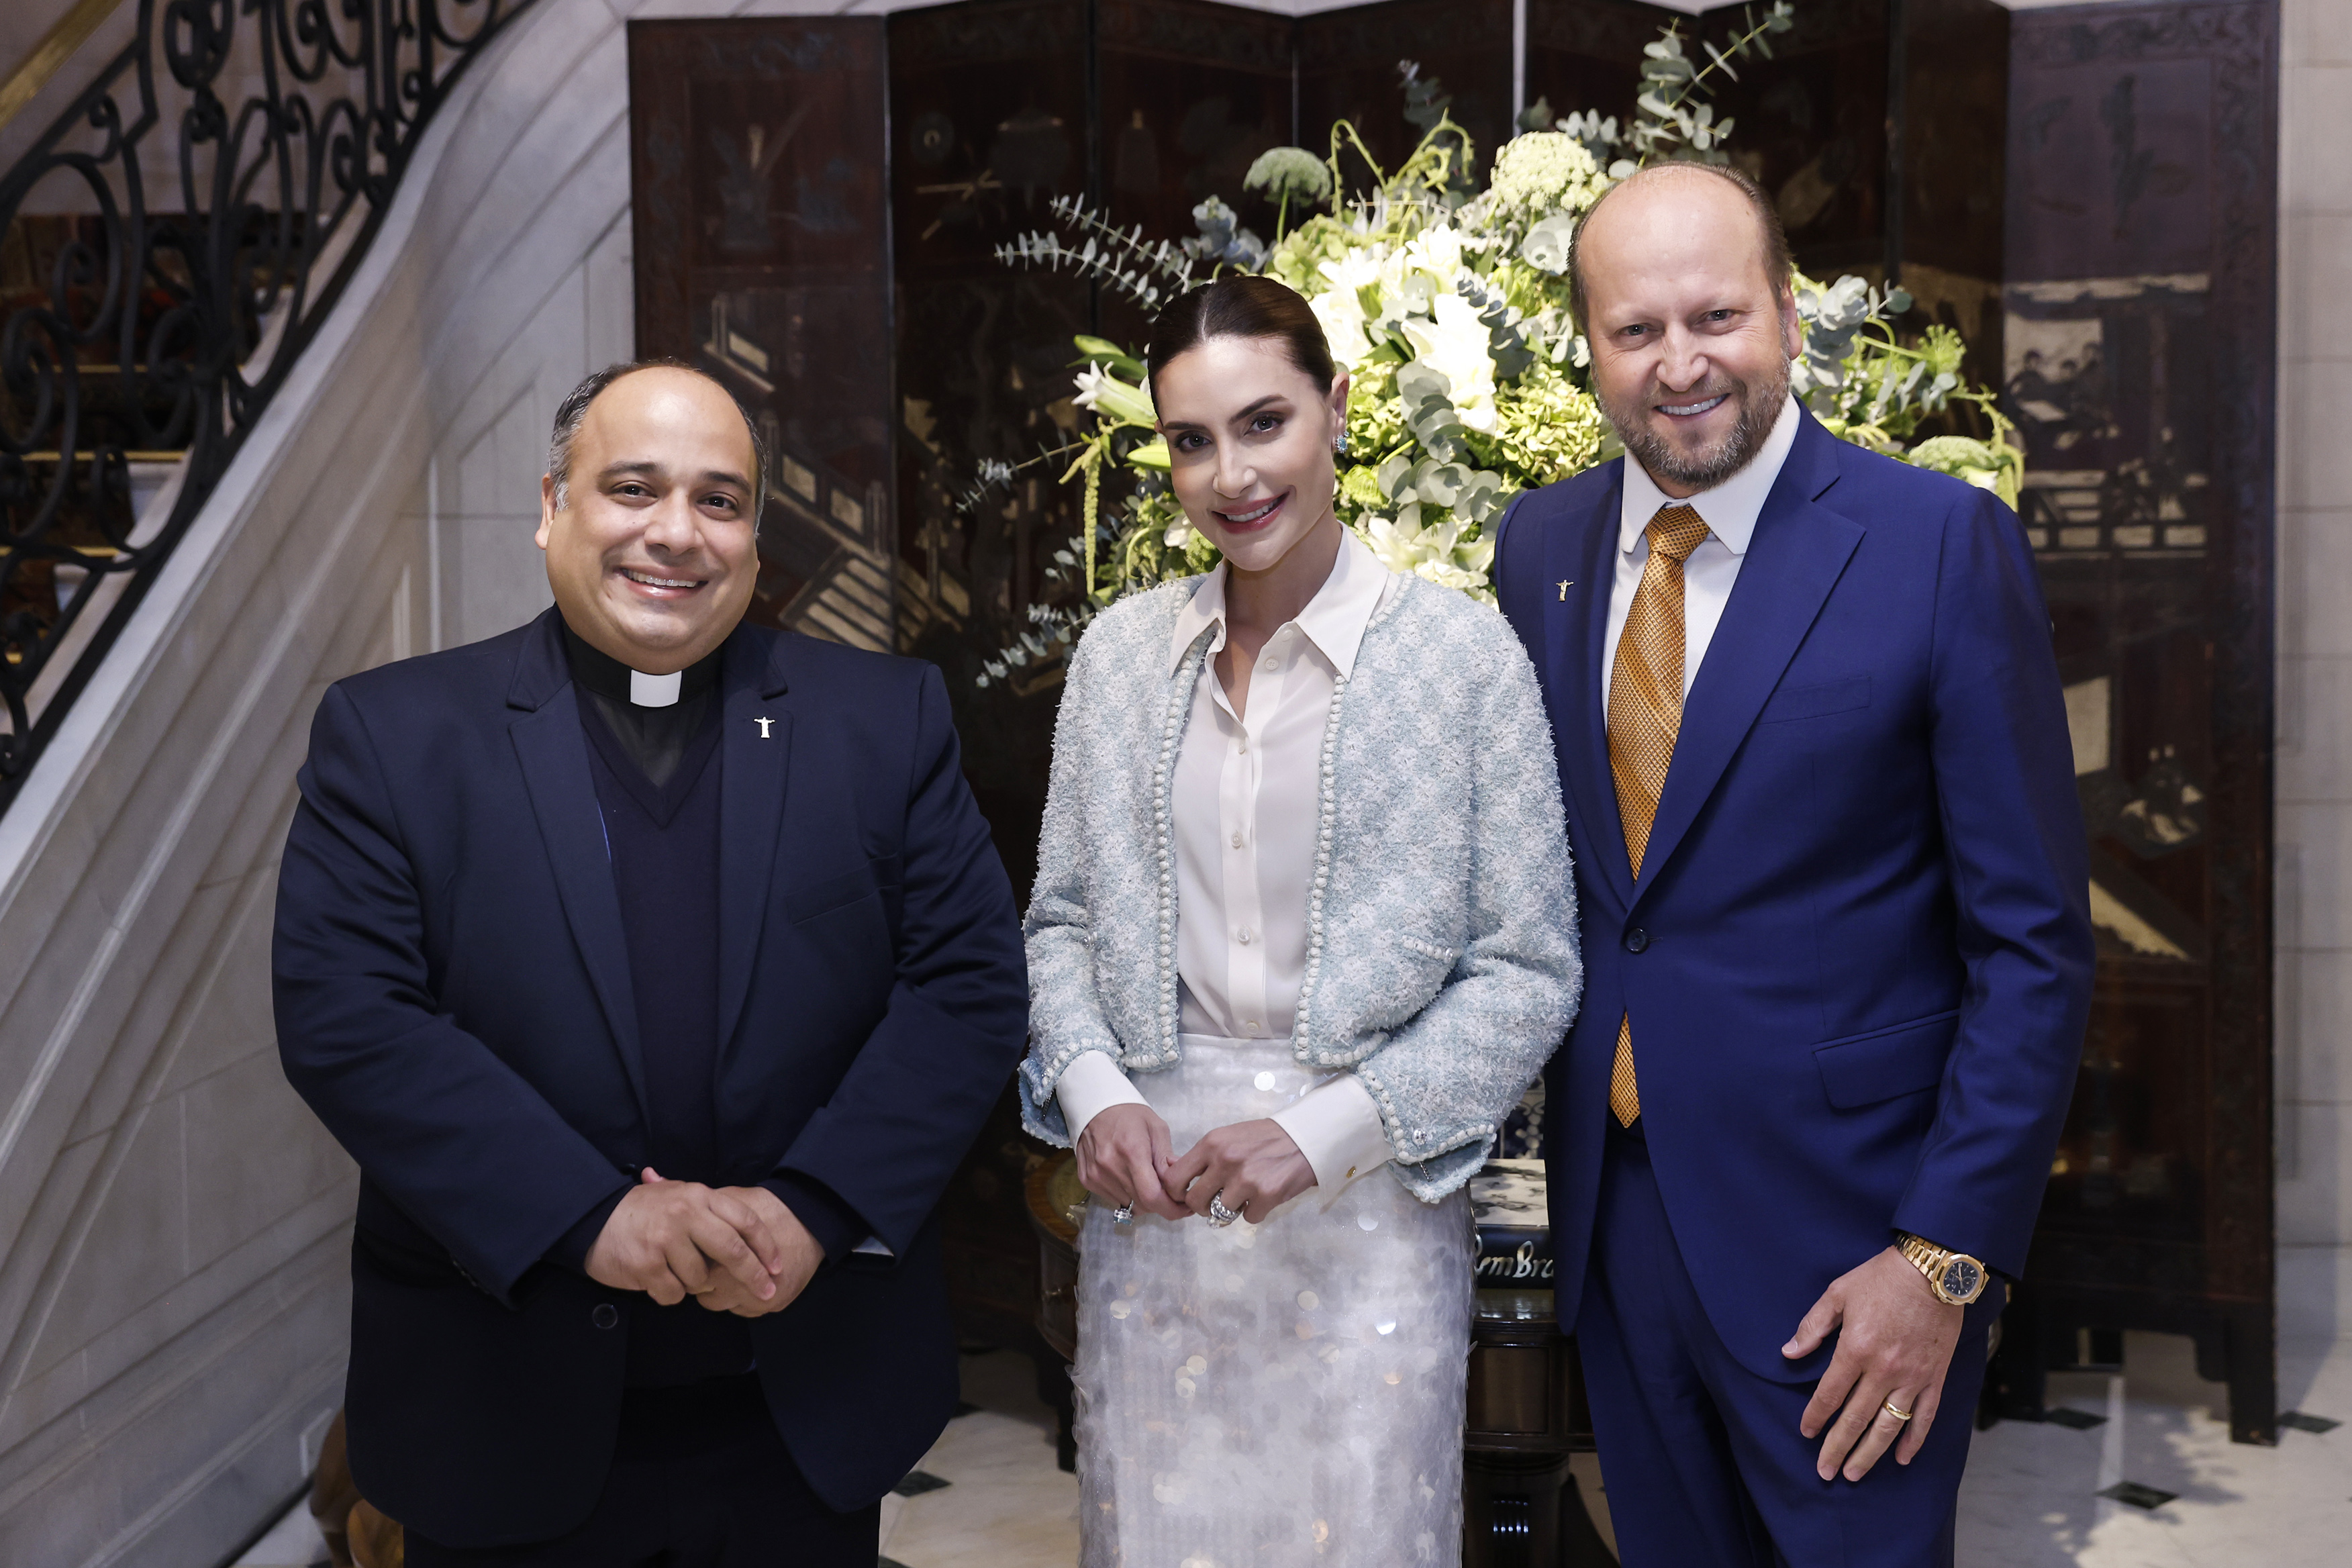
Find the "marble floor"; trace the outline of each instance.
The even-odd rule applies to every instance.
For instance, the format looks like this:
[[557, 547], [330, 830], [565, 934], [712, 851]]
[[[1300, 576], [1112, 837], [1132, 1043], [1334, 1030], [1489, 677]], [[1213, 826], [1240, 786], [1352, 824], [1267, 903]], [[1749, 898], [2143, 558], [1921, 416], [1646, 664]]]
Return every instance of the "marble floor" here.
[[[2080, 1425], [2004, 1423], [1977, 1436], [1961, 1503], [1959, 1563], [1966, 1568], [2315, 1568], [2344, 1563], [2352, 1534], [2352, 1341], [2282, 1350], [2280, 1397], [2286, 1408], [2345, 1423], [2330, 1431], [2284, 1430], [2275, 1449], [2229, 1442], [2221, 1386], [2198, 1380], [2187, 1340], [2128, 1335], [2123, 1376], [2053, 1374], [2049, 1395], [2054, 1407], [2079, 1413]], [[1066, 1568], [1076, 1562], [1076, 1484], [1055, 1464], [1052, 1413], [1037, 1399], [1028, 1362], [1009, 1352], [964, 1358], [965, 1412], [955, 1419], [906, 1483], [882, 1505], [881, 1568]], [[298, 1507], [236, 1568], [310, 1568], [326, 1556], [306, 1512]], [[1579, 1459], [1579, 1482], [1606, 1535], [1606, 1501], [1590, 1458]], [[2149, 1508], [2098, 1495], [2122, 1482], [2171, 1495]]]

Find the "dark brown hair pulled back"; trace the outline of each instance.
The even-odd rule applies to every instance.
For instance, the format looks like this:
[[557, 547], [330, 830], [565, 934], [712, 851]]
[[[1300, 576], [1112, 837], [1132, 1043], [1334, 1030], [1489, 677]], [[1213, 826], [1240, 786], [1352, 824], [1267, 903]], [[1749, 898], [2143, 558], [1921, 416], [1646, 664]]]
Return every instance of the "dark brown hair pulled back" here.
[[1156, 384], [1156, 371], [1185, 352], [1211, 339], [1225, 337], [1280, 341], [1292, 363], [1324, 393], [1328, 393], [1338, 374], [1322, 327], [1302, 296], [1276, 279], [1247, 274], [1232, 274], [1185, 292], [1164, 308], [1153, 323], [1146, 352], [1147, 366]]

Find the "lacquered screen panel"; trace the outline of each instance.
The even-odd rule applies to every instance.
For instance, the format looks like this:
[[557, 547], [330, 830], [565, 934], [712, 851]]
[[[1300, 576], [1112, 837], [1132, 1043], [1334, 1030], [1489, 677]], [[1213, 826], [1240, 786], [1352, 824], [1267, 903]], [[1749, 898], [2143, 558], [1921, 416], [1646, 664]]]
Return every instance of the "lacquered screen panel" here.
[[884, 125], [883, 32], [875, 19], [638, 22], [629, 27], [637, 352], [682, 358], [717, 375], [753, 412], [772, 448], [754, 614], [765, 621], [867, 647], [887, 648], [893, 643], [891, 379], [888, 212], [875, 172]]

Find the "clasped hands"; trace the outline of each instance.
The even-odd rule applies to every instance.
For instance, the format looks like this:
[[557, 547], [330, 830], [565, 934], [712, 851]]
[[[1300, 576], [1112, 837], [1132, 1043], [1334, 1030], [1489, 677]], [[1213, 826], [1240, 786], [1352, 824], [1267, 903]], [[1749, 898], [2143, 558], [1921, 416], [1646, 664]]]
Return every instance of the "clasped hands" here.
[[698, 1183], [666, 1180], [646, 1166], [637, 1185], [622, 1199], [587, 1255], [586, 1270], [593, 1279], [612, 1288], [643, 1291], [662, 1306], [675, 1305], [690, 1296], [706, 1309], [751, 1318], [781, 1310], [796, 1299], [824, 1258], [819, 1245], [782, 1201], [764, 1187], [712, 1188]]
[[1221, 1194], [1226, 1207], [1255, 1224], [1317, 1183], [1313, 1168], [1288, 1132], [1269, 1118], [1213, 1128], [1181, 1157], [1173, 1155], [1171, 1136], [1164, 1120], [1148, 1106], [1131, 1102], [1107, 1107], [1087, 1122], [1076, 1144], [1078, 1175], [1087, 1191], [1100, 1198], [1171, 1220], [1208, 1214], [1212, 1201]]

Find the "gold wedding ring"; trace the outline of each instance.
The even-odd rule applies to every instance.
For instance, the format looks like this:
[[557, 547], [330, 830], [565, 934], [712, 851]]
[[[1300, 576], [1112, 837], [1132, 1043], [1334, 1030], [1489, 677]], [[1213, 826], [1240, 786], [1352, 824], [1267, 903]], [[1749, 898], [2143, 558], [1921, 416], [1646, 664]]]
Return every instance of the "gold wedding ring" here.
[[1899, 1422], [1907, 1424], [1913, 1418], [1915, 1412], [1898, 1409], [1894, 1405], [1891, 1397], [1883, 1402], [1882, 1408], [1885, 1414], [1894, 1417]]

